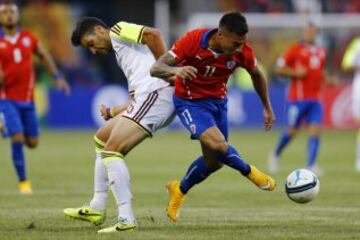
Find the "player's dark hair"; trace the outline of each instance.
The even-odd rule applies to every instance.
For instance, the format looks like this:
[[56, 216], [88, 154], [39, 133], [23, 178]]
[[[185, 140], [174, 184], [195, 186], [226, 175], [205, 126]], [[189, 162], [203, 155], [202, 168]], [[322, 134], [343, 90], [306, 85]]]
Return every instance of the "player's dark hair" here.
[[241, 36], [242, 35], [246, 34], [248, 31], [248, 27], [246, 19], [241, 13], [237, 12], [231, 12], [222, 16], [221, 21], [220, 19], [219, 27], [220, 29], [223, 28], [230, 32], [236, 33], [236, 34]]
[[90, 33], [93, 31], [94, 27], [98, 25], [103, 27], [107, 29], [108, 27], [103, 21], [95, 17], [83, 17], [82, 19], [77, 22], [76, 27], [73, 31], [72, 33], [71, 40], [73, 46], [79, 46], [81, 43], [81, 39], [85, 34]]

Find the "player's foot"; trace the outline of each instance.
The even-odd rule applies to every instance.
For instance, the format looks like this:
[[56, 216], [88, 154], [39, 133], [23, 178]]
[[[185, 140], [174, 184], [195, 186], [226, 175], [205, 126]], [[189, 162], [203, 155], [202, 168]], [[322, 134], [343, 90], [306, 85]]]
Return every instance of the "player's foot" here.
[[306, 167], [316, 175], [318, 176], [316, 177], [320, 177], [324, 175], [324, 171], [317, 165], [314, 165], [310, 167]]
[[100, 225], [105, 222], [106, 216], [106, 212], [104, 211], [96, 211], [92, 209], [88, 206], [82, 206], [84, 207], [74, 208], [67, 208], [63, 209], [63, 213], [68, 217], [78, 220], [86, 221], [91, 223], [95, 225]]
[[250, 164], [251, 171], [247, 176], [248, 179], [250, 180], [261, 189], [264, 190], [271, 191], [275, 189], [276, 185], [276, 183], [274, 179], [262, 172], [255, 167], [251, 165]]
[[268, 154], [268, 168], [269, 172], [273, 174], [278, 172], [279, 170], [279, 157], [275, 155], [275, 153], [276, 152], [272, 151]]
[[167, 215], [174, 223], [178, 222], [178, 217], [182, 203], [185, 201], [186, 197], [181, 191], [180, 188], [180, 182], [176, 180], [170, 182], [166, 185], [167, 191], [168, 189], [169, 199], [168, 206], [166, 212], [167, 210]]
[[28, 180], [24, 180], [26, 181], [20, 181], [19, 184], [19, 190], [20, 194], [26, 195], [30, 195], [34, 193], [33, 192], [30, 181]]
[[136, 227], [137, 226], [133, 223], [130, 223], [125, 220], [121, 220], [120, 222], [110, 227], [105, 228], [98, 231], [97, 233], [101, 234], [106, 233], [124, 232], [125, 231], [133, 231]]

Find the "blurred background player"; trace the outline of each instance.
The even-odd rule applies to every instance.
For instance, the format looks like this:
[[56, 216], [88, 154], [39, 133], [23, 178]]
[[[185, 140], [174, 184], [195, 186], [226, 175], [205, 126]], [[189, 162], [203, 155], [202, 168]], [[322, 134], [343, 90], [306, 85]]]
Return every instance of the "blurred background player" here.
[[[357, 37], [351, 41], [345, 52], [342, 62], [342, 67], [344, 71], [349, 72], [353, 72], [354, 74], [352, 88], [352, 111], [354, 119], [360, 124], [360, 37]], [[356, 171], [360, 172], [360, 128], [358, 131], [356, 143], [356, 156], [355, 163]]]
[[2, 26], [0, 30], [0, 115], [2, 115], [0, 125], [3, 135], [7, 135], [11, 137], [11, 150], [13, 163], [18, 177], [20, 194], [32, 194], [32, 188], [27, 176], [23, 144], [31, 148], [35, 148], [38, 144], [39, 131], [34, 102], [34, 91], [35, 79], [32, 58], [33, 54], [39, 57], [41, 62], [53, 76], [55, 80], [56, 87], [63, 90], [68, 94], [70, 92], [70, 88], [60, 73], [51, 57], [38, 40], [30, 31], [18, 27], [19, 17], [18, 7], [13, 2], [8, 2], [0, 4], [0, 19]]
[[252, 47], [246, 43], [248, 27], [245, 17], [237, 12], [232, 12], [222, 16], [218, 28], [212, 29], [200, 28], [189, 32], [175, 42], [171, 50], [160, 58], [151, 69], [152, 76], [160, 77], [166, 79], [174, 75], [177, 77], [175, 83], [175, 92], [173, 100], [177, 114], [185, 128], [191, 133], [191, 138], [199, 140], [202, 148], [202, 155], [190, 165], [187, 172], [181, 181], [172, 181], [168, 183], [169, 201], [167, 209], [167, 214], [172, 221], [177, 222], [181, 204], [185, 201], [185, 196], [193, 186], [202, 182], [210, 175], [221, 168], [224, 164], [238, 171], [245, 176], [261, 189], [271, 191], [275, 188], [275, 180], [245, 162], [234, 147], [228, 143], [227, 102], [227, 93], [226, 84], [230, 75], [239, 67], [245, 68], [251, 76], [255, 88], [262, 102], [264, 109], [264, 130], [270, 130], [275, 119], [268, 95], [267, 82], [257, 66]]
[[309, 135], [307, 150], [307, 162], [306, 167], [313, 171], [318, 175], [322, 175], [323, 171], [316, 165], [320, 142], [320, 135], [322, 119], [322, 106], [320, 100], [320, 94], [322, 83], [325, 77], [325, 70], [324, 72], [326, 53], [324, 48], [315, 44], [315, 42], [318, 32], [318, 28], [312, 23], [310, 23], [303, 28], [303, 39], [289, 47], [285, 52], [282, 57], [278, 59], [277, 66], [275, 70], [278, 75], [286, 77], [290, 79], [290, 84], [288, 93], [288, 97], [286, 109], [287, 122], [288, 128], [283, 132], [275, 149], [269, 155], [268, 163], [270, 172], [274, 173], [278, 172], [279, 166], [279, 158], [281, 154], [290, 141], [295, 137], [304, 120], [307, 124]]
[[95, 137], [97, 155], [95, 163], [94, 195], [89, 205], [78, 208], [64, 208], [64, 214], [75, 219], [84, 220], [100, 226], [105, 220], [105, 212], [109, 188], [110, 186], [118, 206], [118, 221], [115, 225], [99, 230], [98, 233], [110, 233], [131, 230], [136, 227], [135, 218], [132, 207], [132, 196], [130, 186], [130, 176], [124, 158], [131, 150], [159, 129], [168, 125], [175, 116], [172, 102], [173, 88], [163, 80], [151, 77], [149, 70], [151, 66], [166, 50], [166, 45], [161, 33], [156, 29], [121, 21], [109, 29], [105, 23], [99, 19], [92, 17], [86, 17], [79, 21], [72, 35], [72, 42], [74, 46], [81, 46], [86, 48], [94, 54], [108, 54], [114, 50], [118, 64], [124, 72], [128, 81], [128, 90], [133, 99], [129, 102], [111, 109], [101, 106], [101, 112], [105, 120], [109, 120], [106, 125], [99, 129]]

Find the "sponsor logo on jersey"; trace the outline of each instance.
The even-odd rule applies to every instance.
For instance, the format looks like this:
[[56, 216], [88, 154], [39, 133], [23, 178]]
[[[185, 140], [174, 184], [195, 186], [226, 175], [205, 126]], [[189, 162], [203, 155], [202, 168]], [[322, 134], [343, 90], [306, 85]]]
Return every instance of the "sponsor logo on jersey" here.
[[31, 41], [28, 37], [24, 37], [22, 41], [22, 43], [25, 47], [29, 47], [31, 45]]

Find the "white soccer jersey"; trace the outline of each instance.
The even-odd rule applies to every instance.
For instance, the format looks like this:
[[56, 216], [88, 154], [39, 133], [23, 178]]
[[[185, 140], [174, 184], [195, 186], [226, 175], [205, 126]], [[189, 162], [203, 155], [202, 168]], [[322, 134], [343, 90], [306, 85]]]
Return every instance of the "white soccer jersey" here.
[[110, 35], [111, 40], [113, 48], [115, 52], [118, 65], [123, 71], [127, 79], [128, 83], [128, 87], [129, 93], [133, 93], [138, 94], [147, 92], [151, 92], [158, 89], [168, 86], [169, 84], [163, 80], [156, 78], [150, 76], [150, 70], [151, 66], [155, 63], [155, 59], [150, 50], [146, 45], [124, 41]]

